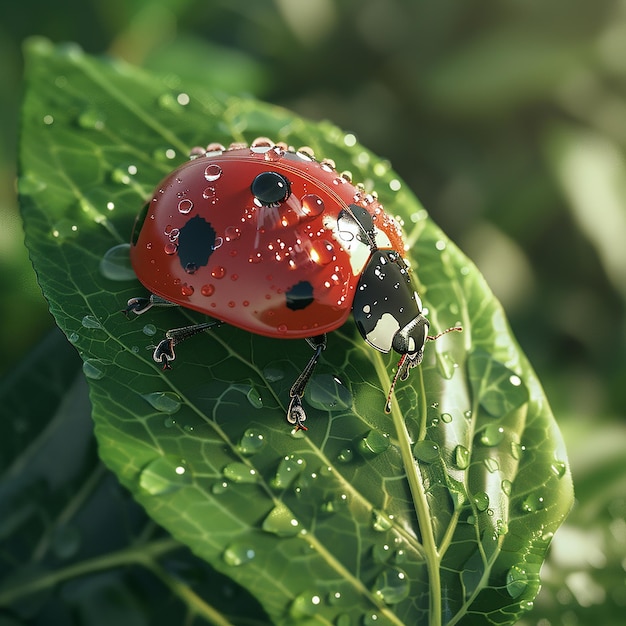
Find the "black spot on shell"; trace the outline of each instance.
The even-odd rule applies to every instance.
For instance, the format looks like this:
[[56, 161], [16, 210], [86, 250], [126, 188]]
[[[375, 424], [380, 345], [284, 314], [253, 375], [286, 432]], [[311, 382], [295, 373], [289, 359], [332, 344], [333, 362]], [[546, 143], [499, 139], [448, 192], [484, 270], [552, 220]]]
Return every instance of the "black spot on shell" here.
[[178, 255], [180, 262], [187, 272], [187, 268], [198, 268], [207, 265], [209, 258], [213, 252], [216, 238], [216, 233], [210, 223], [200, 216], [195, 216], [187, 221], [185, 225], [179, 230], [178, 245]]
[[300, 310], [305, 308], [311, 304], [314, 300], [313, 293], [313, 286], [307, 281], [301, 281], [286, 291], [286, 307], [292, 310]]

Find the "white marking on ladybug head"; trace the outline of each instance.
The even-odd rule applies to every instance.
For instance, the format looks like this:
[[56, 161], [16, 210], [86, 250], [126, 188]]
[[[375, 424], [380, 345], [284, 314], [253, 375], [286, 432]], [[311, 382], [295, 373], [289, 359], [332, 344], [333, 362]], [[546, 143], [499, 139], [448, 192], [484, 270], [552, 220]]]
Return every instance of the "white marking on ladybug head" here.
[[375, 227], [375, 240], [376, 246], [380, 249], [388, 249], [393, 247], [390, 240], [386, 234], [386, 233], [382, 231]]
[[418, 292], [414, 292], [414, 298], [417, 305], [419, 311], [422, 311], [423, 307], [423, 305], [420, 296], [416, 293]]
[[357, 223], [349, 220], [341, 220], [341, 223], [327, 215], [324, 219], [324, 227], [331, 231], [333, 239], [338, 242], [341, 248], [348, 253], [350, 260], [350, 264], [353, 275], [358, 276], [363, 270], [371, 254], [370, 247], [360, 240], [357, 236], [361, 231]]
[[367, 334], [365, 339], [371, 346], [384, 353], [388, 353], [391, 349], [394, 336], [400, 328], [398, 320], [391, 313], [384, 313], [378, 321], [374, 329]]

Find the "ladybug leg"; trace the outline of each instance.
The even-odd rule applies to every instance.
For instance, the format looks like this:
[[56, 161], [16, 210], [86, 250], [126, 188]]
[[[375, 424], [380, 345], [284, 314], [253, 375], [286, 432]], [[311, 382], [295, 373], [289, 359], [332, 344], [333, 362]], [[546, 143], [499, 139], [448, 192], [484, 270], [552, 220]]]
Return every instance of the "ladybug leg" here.
[[290, 389], [290, 402], [287, 413], [287, 421], [295, 426], [296, 431], [301, 430], [307, 430], [303, 423], [306, 419], [306, 413], [302, 405], [302, 399], [308, 382], [313, 372], [322, 352], [326, 347], [327, 343], [325, 334], [305, 339], [315, 351], [315, 352]]
[[153, 354], [154, 361], [162, 365], [163, 370], [171, 369], [170, 362], [175, 359], [175, 346], [188, 338], [198, 334], [206, 330], [217, 327], [223, 322], [215, 320], [210, 322], [173, 329], [167, 331], [164, 339], [155, 347]]
[[148, 297], [135, 297], [128, 299], [127, 306], [122, 312], [128, 317], [131, 312], [139, 315], [144, 313], [154, 306], [159, 307], [173, 307], [178, 305], [153, 294]]

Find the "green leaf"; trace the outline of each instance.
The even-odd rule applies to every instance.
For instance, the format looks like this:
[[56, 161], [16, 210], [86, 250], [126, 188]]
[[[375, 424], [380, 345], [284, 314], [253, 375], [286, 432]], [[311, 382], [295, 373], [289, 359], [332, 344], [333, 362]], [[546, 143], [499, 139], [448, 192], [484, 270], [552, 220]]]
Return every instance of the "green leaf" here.
[[[216, 96], [199, 83], [175, 84], [119, 63], [92, 59], [73, 46], [55, 47], [38, 39], [27, 46], [28, 87], [23, 109], [19, 191], [28, 247], [51, 311], [84, 360], [101, 457], [157, 522], [209, 563], [253, 594], [274, 622], [456, 624], [471, 614], [472, 624], [512, 623], [531, 606], [539, 585], [538, 573], [552, 535], [571, 507], [572, 489], [563, 443], [537, 378], [513, 339], [501, 308], [477, 270], [436, 226], [389, 167], [333, 125], [311, 123], [281, 109], [250, 100]], [[124, 246], [136, 215], [161, 177], [186, 158], [191, 146], [249, 140], [262, 135], [297, 146], [308, 145], [378, 193], [383, 205], [405, 223], [408, 251], [434, 331], [461, 323], [464, 332], [449, 334], [426, 346], [425, 360], [397, 390], [390, 417], [383, 410], [395, 360], [366, 347], [351, 321], [332, 335], [306, 397], [310, 431], [291, 434], [284, 418], [289, 387], [311, 354], [305, 342], [282, 342], [223, 326], [180, 346], [175, 370], [163, 373], [152, 360], [149, 348], [168, 329], [204, 319], [196, 313], [169, 309], [130, 322], [119, 313], [129, 298], [144, 292], [128, 272]]]

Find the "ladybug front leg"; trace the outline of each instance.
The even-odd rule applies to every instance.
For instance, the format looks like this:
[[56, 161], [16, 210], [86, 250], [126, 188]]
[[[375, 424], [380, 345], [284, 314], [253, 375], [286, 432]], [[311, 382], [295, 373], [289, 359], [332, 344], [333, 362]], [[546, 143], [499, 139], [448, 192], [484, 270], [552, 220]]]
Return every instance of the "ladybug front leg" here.
[[287, 421], [295, 426], [296, 431], [301, 430], [308, 430], [303, 424], [307, 417], [301, 400], [303, 396], [308, 382], [313, 372], [322, 352], [326, 347], [327, 343], [325, 334], [306, 339], [310, 346], [315, 349], [315, 352], [290, 389], [290, 402], [287, 413]]
[[135, 297], [128, 299], [127, 306], [122, 312], [128, 317], [131, 312], [140, 315], [144, 313], [153, 307], [174, 307], [179, 305], [164, 299], [154, 294], [150, 294], [150, 297]]
[[171, 369], [170, 362], [175, 359], [175, 354], [174, 347], [186, 339], [209, 329], [219, 326], [222, 322], [214, 319], [213, 321], [174, 329], [167, 331], [165, 337], [156, 347], [153, 353], [153, 360], [162, 365], [163, 370]]

